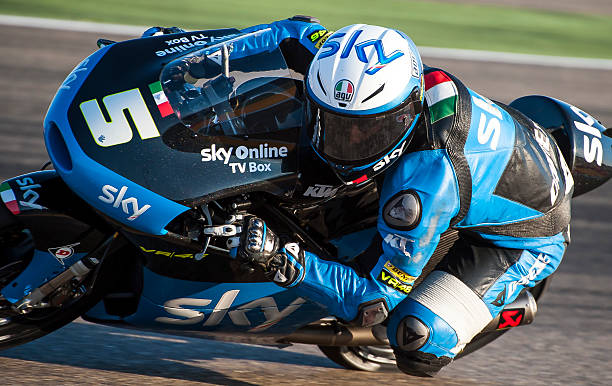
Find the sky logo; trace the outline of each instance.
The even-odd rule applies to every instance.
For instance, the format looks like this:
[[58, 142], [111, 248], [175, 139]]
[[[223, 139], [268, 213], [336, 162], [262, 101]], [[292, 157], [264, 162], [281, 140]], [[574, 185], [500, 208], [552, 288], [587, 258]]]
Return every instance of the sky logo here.
[[[364, 72], [369, 75], [373, 75], [388, 64], [404, 55], [404, 51], [396, 50], [387, 56], [384, 51], [383, 43], [381, 39], [373, 40], [367, 40], [359, 43], [355, 43], [363, 30], [356, 30], [350, 37], [340, 56], [341, 60], [347, 58], [350, 54], [354, 47], [358, 59], [364, 63], [369, 64], [366, 49], [372, 46], [376, 52], [377, 62]], [[319, 60], [336, 54], [340, 49], [340, 43], [334, 40], [344, 37], [346, 33], [336, 33], [330, 37], [322, 47], [321, 50], [327, 50], [321, 52], [318, 57]]]

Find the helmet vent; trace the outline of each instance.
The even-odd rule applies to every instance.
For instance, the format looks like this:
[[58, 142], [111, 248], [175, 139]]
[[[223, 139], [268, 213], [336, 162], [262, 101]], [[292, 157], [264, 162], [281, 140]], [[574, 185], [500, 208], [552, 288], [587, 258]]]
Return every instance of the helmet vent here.
[[324, 87], [320, 77], [320, 73], [321, 72], [317, 71], [317, 79], [320, 87], [324, 94], [325, 95], [327, 96], [327, 94]]
[[385, 84], [383, 83], [380, 87], [371, 94], [364, 99], [363, 99], [361, 103], [365, 103], [367, 101], [371, 99], [378, 94], [383, 91]]

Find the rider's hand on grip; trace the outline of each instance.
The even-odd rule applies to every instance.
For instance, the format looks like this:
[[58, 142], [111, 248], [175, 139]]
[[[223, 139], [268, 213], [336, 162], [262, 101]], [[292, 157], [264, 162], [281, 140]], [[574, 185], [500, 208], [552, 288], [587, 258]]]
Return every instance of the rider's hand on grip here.
[[243, 229], [240, 244], [238, 248], [238, 256], [241, 260], [254, 266], [260, 266], [265, 272], [271, 260], [278, 250], [280, 241], [277, 235], [268, 228], [262, 219], [255, 217], [245, 219], [246, 226]]
[[296, 243], [290, 243], [284, 244], [276, 234], [270, 230], [262, 219], [256, 217], [252, 217], [247, 220], [241, 237], [241, 241], [237, 251], [238, 256], [247, 266], [258, 266], [263, 270], [267, 278], [277, 284], [285, 287], [289, 287], [297, 284], [303, 279], [304, 271], [304, 253]]

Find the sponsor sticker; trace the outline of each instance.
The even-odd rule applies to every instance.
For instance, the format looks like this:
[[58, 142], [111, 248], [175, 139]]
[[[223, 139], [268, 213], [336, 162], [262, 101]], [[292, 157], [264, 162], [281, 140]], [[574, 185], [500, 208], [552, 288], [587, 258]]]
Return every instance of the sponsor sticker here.
[[316, 41], [315, 46], [316, 49], [320, 49], [327, 40], [333, 33], [335, 31], [327, 31], [322, 35], [323, 36], [319, 35], [319, 39], [320, 40]]
[[328, 33], [328, 31], [324, 29], [320, 29], [322, 30], [318, 30], [310, 34], [308, 38], [313, 43], [317, 42], [318, 40]]
[[391, 247], [403, 254], [404, 256], [411, 257], [410, 253], [407, 249], [408, 243], [412, 243], [415, 241], [399, 235], [390, 233], [385, 236], [384, 241]]
[[345, 102], [350, 102], [352, 99], [355, 92], [354, 86], [352, 82], [348, 80], [344, 79], [337, 82], [334, 88], [334, 99]]
[[161, 50], [155, 52], [156, 56], [163, 57], [169, 55], [191, 51], [195, 48], [206, 46], [207, 44], [230, 38], [236, 36], [236, 34], [231, 34], [217, 37], [213, 36], [208, 36], [202, 33], [198, 33], [168, 40], [165, 41], [166, 46]]
[[74, 255], [75, 251], [74, 248], [81, 243], [76, 243], [64, 246], [53, 248], [48, 248], [48, 252], [57, 259], [60, 264], [65, 265], [64, 260], [69, 258]]
[[42, 185], [35, 183], [34, 178], [27, 177], [20, 179], [16, 179], [15, 182], [20, 188], [13, 190], [8, 182], [3, 182], [0, 186], [0, 197], [8, 209], [15, 215], [19, 215], [23, 209], [46, 209], [37, 203], [40, 196], [37, 190]]
[[519, 280], [510, 283], [508, 293], [513, 294], [516, 290], [519, 285], [523, 286], [527, 286], [531, 281], [535, 281], [536, 279], [552, 260], [549, 257], [543, 254], [539, 254], [533, 264], [528, 270], [527, 274], [522, 276]]
[[149, 84], [149, 88], [157, 106], [162, 117], [163, 118], [168, 116], [174, 113], [174, 112], [169, 102], [167, 97], [162, 88], [161, 82], [158, 81], [153, 83]]
[[382, 269], [377, 279], [389, 287], [405, 294], [409, 294], [412, 288], [412, 284], [407, 284], [402, 282], [395, 277], [390, 273], [384, 269]]
[[397, 157], [401, 156], [408, 141], [406, 140], [397, 148], [391, 152], [392, 153], [386, 155], [377, 163], [373, 166], [373, 171], [377, 171], [381, 169], [392, 162]]
[[524, 309], [509, 309], [507, 310], [503, 310], [501, 313], [497, 329], [502, 329], [519, 326], [524, 317], [525, 311]]
[[152, 249], [148, 249], [141, 246], [139, 247], [143, 252], [155, 255], [159, 255], [169, 257], [167, 258], [193, 259], [198, 261], [201, 260], [209, 254], [203, 253], [199, 253], [195, 254], [191, 253], [177, 253], [173, 251], [172, 252], [168, 251], [163, 251]]
[[336, 188], [330, 185], [315, 184], [314, 186], [308, 186], [303, 195], [307, 197], [326, 198], [334, 196], [337, 192], [339, 188]]
[[128, 215], [127, 220], [132, 221], [136, 220], [141, 215], [145, 213], [151, 206], [147, 204], [141, 207], [136, 197], [131, 197], [125, 198], [128, 188], [127, 186], [123, 186], [119, 189], [110, 185], [104, 185], [102, 188], [102, 195], [98, 196], [99, 200], [107, 204], [112, 204], [112, 208], [121, 208], [124, 213]]
[[412, 284], [416, 279], [416, 277], [414, 277], [405, 273], [405, 272], [400, 269], [396, 267], [389, 261], [387, 261], [384, 266], [384, 268], [388, 270], [394, 277], [403, 282]]
[[[209, 147], [201, 150], [201, 162], [221, 162], [231, 168], [233, 174], [241, 173], [272, 172], [271, 163], [267, 162], [255, 161], [261, 159], [281, 159], [287, 157], [289, 149], [285, 146], [275, 147], [265, 143], [254, 147], [240, 146], [227, 148], [213, 144]], [[230, 157], [234, 157], [240, 160], [244, 160], [249, 159], [249, 162], [230, 162]]]

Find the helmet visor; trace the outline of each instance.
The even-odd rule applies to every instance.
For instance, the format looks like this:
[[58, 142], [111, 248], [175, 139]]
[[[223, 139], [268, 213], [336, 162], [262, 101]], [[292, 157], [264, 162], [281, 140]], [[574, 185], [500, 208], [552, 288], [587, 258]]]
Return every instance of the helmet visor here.
[[329, 158], [339, 163], [351, 163], [379, 158], [382, 153], [388, 151], [400, 141], [412, 125], [416, 115], [412, 103], [408, 103], [401, 107], [391, 112], [375, 116], [365, 117], [358, 117], [339, 114], [320, 109], [314, 125], [313, 143], [319, 152]]

